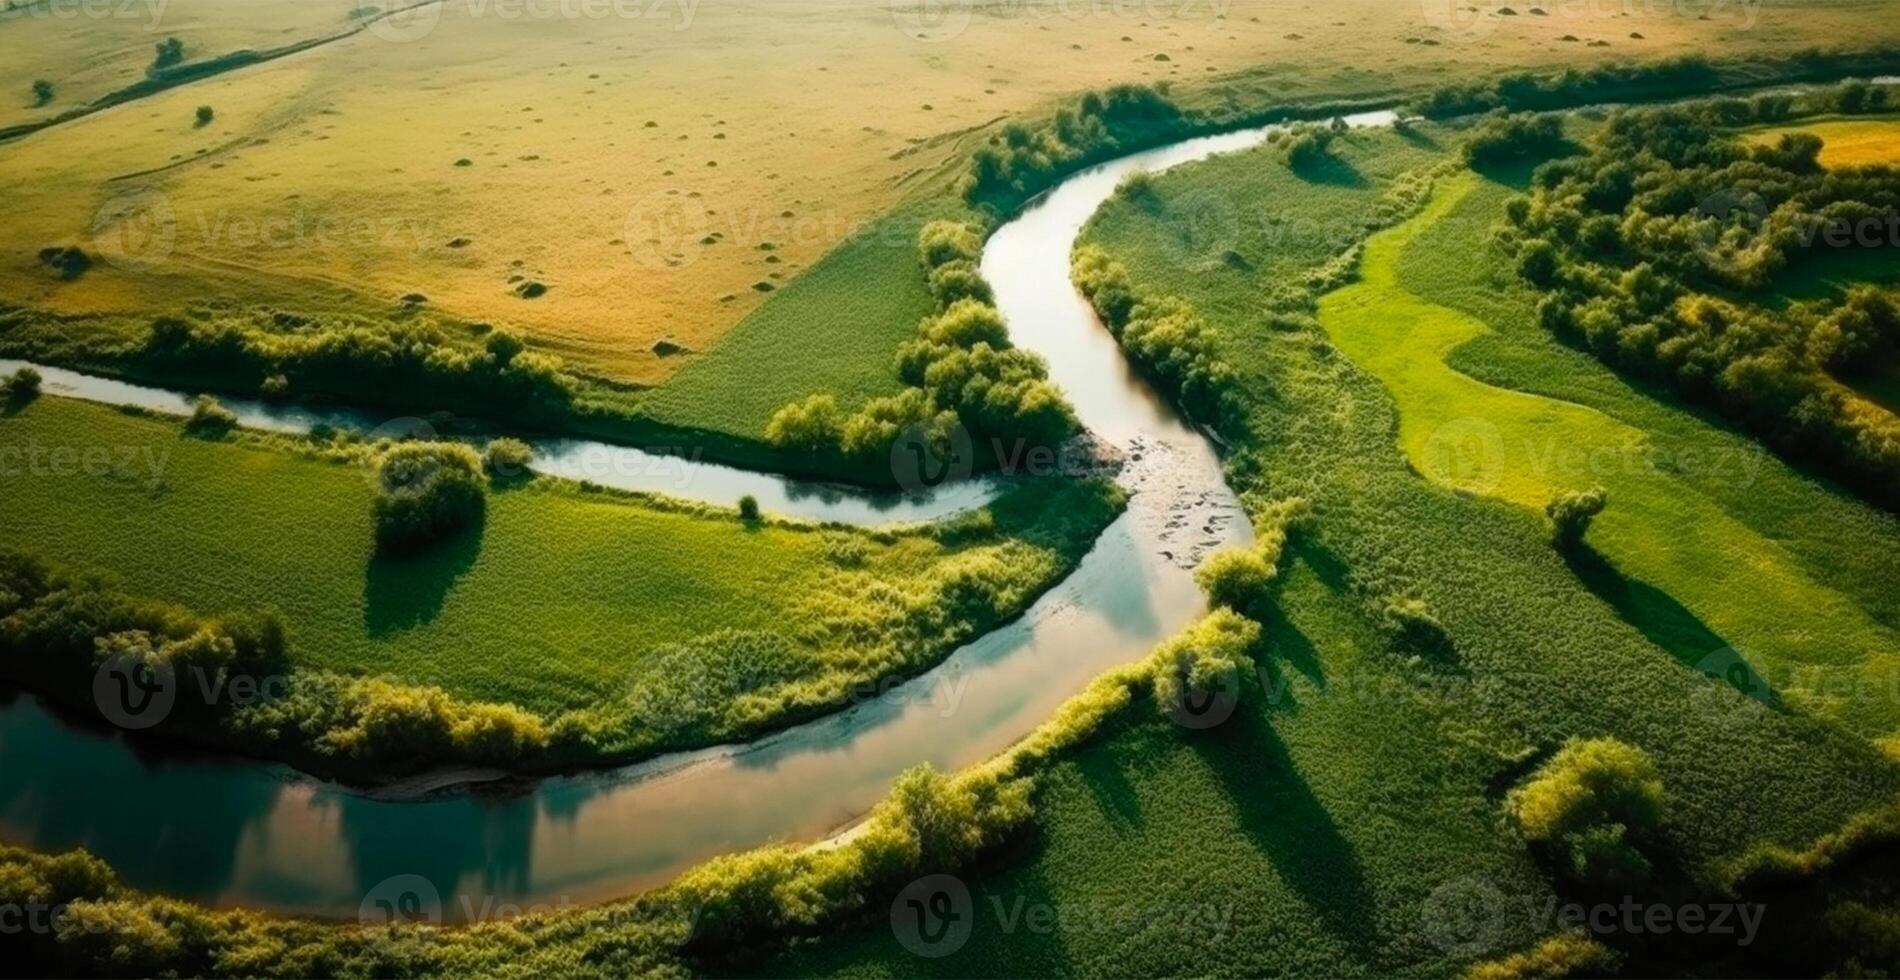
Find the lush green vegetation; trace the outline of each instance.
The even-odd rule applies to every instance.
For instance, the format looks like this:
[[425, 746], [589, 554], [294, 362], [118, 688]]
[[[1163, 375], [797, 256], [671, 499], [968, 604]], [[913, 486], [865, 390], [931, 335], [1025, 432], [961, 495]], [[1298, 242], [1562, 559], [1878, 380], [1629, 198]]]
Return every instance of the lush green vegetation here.
[[[549, 760], [627, 757], [667, 747], [734, 738], [837, 707], [865, 682], [917, 673], [961, 643], [1016, 615], [1075, 564], [1119, 508], [1117, 491], [1096, 481], [1027, 480], [986, 509], [938, 525], [887, 532], [733, 520], [733, 513], [589, 490], [542, 478], [496, 485], [479, 522], [414, 554], [378, 555], [371, 507], [382, 477], [368, 465], [381, 449], [335, 435], [305, 441], [232, 434], [219, 439], [181, 439], [179, 425], [61, 399], [44, 399], [0, 419], [0, 444], [11, 448], [0, 483], [11, 504], [0, 517], [0, 546], [28, 551], [72, 570], [108, 572], [124, 593], [218, 616], [275, 608], [291, 640], [288, 661], [299, 684], [285, 707], [252, 711], [235, 723], [270, 745], [314, 743], [356, 715], [354, 678], [385, 677], [404, 687], [433, 687], [457, 701], [516, 705], [550, 725]], [[440, 464], [440, 447], [401, 446], [388, 452]]]
[[487, 502], [483, 459], [473, 450], [462, 444], [408, 442], [395, 445], [380, 453], [374, 463], [372, 515], [379, 554], [394, 555], [417, 552], [463, 532], [481, 520]]
[[1774, 145], [1746, 145], [1727, 128], [1819, 109], [1877, 111], [1886, 105], [1886, 89], [1853, 85], [1792, 100], [1776, 96], [1618, 114], [1596, 135], [1588, 154], [1540, 169], [1528, 198], [1510, 206], [1518, 268], [1527, 281], [1546, 292], [1539, 315], [1550, 330], [1623, 368], [1662, 380], [1748, 424], [1773, 445], [1852, 480], [1883, 502], [1900, 503], [1900, 418], [1856, 393], [1841, 380], [1884, 375], [1900, 357], [1900, 309], [1890, 291], [1857, 287], [1844, 296], [1791, 301], [1782, 291], [1787, 270], [1844, 250], [1892, 251], [1900, 245], [1900, 170], [1884, 167], [1822, 169], [1819, 137], [1790, 133]]
[[[897, 441], [915, 434], [942, 461], [973, 453], [987, 463], [989, 454], [1056, 445], [1078, 432], [1073, 410], [1047, 378], [1046, 367], [1037, 355], [1015, 348], [977, 268], [982, 244], [976, 229], [962, 223], [939, 221], [922, 228], [917, 246], [925, 280], [937, 304], [936, 313], [922, 322], [917, 337], [898, 348], [897, 375], [908, 387], [894, 395], [874, 399], [847, 416], [834, 394], [818, 393], [787, 405], [774, 414], [765, 427], [765, 439], [777, 448], [822, 456], [839, 456], [869, 465], [888, 460]], [[963, 459], [972, 468], [978, 459]]]
[[[928, 961], [906, 954], [884, 927], [799, 947], [758, 970], [858, 975], [1141, 974], [1176, 972], [1184, 961], [1207, 973], [1452, 973], [1489, 956], [1503, 976], [1551, 965], [1598, 972], [1617, 955], [1525, 916], [1468, 946], [1431, 929], [1433, 894], [1473, 878], [1520, 904], [1568, 894], [1569, 881], [1503, 822], [1505, 788], [1525, 780], [1572, 738], [1612, 737], [1647, 754], [1669, 797], [1649, 858], [1713, 887], [1731, 860], [1763, 841], [1804, 846], [1860, 809], [1885, 805], [1897, 784], [1893, 765], [1870, 743], [1803, 710], [1757, 711], [1689, 665], [1721, 642], [1667, 594], [1691, 577], [1638, 578], [1590, 553], [1569, 556], [1551, 547], [1544, 490], [1515, 504], [1448, 490], [1416, 466], [1405, 413], [1416, 404], [1331, 344], [1323, 328], [1262, 301], [1326, 265], [1370, 225], [1394, 188], [1458, 152], [1458, 133], [1425, 124], [1408, 133], [1351, 133], [1333, 144], [1346, 181], [1320, 181], [1287, 168], [1271, 150], [1206, 162], [1155, 179], [1152, 201], [1116, 200], [1089, 235], [1147, 288], [1177, 295], [1220, 326], [1249, 408], [1229, 472], [1256, 507], [1263, 493], [1299, 493], [1313, 508], [1311, 530], [1292, 544], [1258, 658], [1267, 693], [1215, 730], [1189, 732], [1163, 721], [1134, 721], [1063, 757], [1038, 782], [1034, 839], [971, 884], [980, 932], [955, 955]], [[1423, 340], [1533, 390], [1559, 385], [1601, 410], [1646, 426], [1673, 451], [1693, 447], [1707, 457], [1747, 442], [1659, 393], [1635, 390], [1537, 331], [1533, 302], [1488, 243], [1510, 188], [1458, 192], [1456, 181], [1428, 220], [1366, 253], [1366, 268], [1393, 261], [1399, 281], [1499, 323], [1498, 333]], [[1900, 533], [1889, 517], [1767, 458], [1751, 483], [1706, 481], [1671, 492], [1718, 501], [1731, 521], [1785, 541], [1777, 560], [1844, 592], [1843, 601], [1892, 622], [1894, 592], [1874, 569], [1892, 558]], [[1184, 267], [1164, 218], [1210, 189], [1325, 234], [1243, 226], [1233, 248], [1245, 262]], [[1055, 932], [1003, 931], [994, 912], [1021, 902], [1069, 910], [1158, 910], [1126, 927], [1063, 919]], [[1450, 649], [1439, 657], [1414, 656], [1393, 608], [1436, 619]], [[1231, 926], [1218, 937], [1173, 927], [1162, 911], [1231, 906]], [[1632, 500], [1624, 483], [1606, 481], [1612, 502], [1588, 533], [1595, 547]], [[1857, 529], [1850, 570], [1828, 567], [1842, 540], [1827, 522]], [[1846, 953], [1780, 948], [1798, 973]], [[1618, 948], [1650, 969], [1676, 972], [1649, 948]], [[1510, 415], [1479, 407], [1469, 414], [1503, 426]], [[1393, 361], [1421, 361], [1418, 349], [1397, 349]]]

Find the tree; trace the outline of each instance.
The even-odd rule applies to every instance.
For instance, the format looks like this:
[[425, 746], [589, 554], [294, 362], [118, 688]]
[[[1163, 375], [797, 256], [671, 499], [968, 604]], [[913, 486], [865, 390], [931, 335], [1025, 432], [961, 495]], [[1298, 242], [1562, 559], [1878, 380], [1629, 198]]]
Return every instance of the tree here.
[[1587, 491], [1576, 491], [1564, 493], [1549, 503], [1545, 510], [1551, 529], [1553, 543], [1560, 549], [1568, 550], [1580, 544], [1594, 518], [1604, 510], [1607, 504], [1607, 493], [1601, 486]]
[[1265, 598], [1278, 572], [1255, 548], [1227, 548], [1214, 552], [1194, 572], [1195, 579], [1212, 605], [1246, 614], [1254, 611]]
[[33, 105], [38, 106], [43, 106], [53, 101], [55, 90], [53, 83], [45, 79], [37, 79], [32, 83]]
[[484, 450], [483, 458], [484, 468], [496, 482], [520, 479], [526, 475], [534, 457], [534, 449], [527, 443], [516, 438], [500, 437], [490, 441]]
[[1515, 827], [1532, 844], [1554, 850], [1562, 856], [1567, 873], [1583, 884], [1606, 887], [1638, 887], [1648, 876], [1650, 863], [1639, 848], [1652, 841], [1665, 816], [1668, 798], [1651, 758], [1642, 750], [1612, 738], [1572, 740], [1507, 797], [1506, 809]]
[[482, 516], [485, 508], [485, 494], [481, 477], [482, 461], [471, 448], [455, 443], [404, 442], [385, 451], [376, 463], [376, 494], [371, 505], [378, 550], [385, 554], [410, 552], [424, 548], [470, 526]]
[[156, 44], [155, 49], [155, 56], [149, 72], [153, 76], [159, 75], [183, 62], [184, 58], [184, 43], [173, 35]]
[[214, 111], [212, 107], [208, 105], [199, 105], [195, 112], [195, 122], [197, 126], [201, 127], [209, 124], [214, 119]]
[[202, 393], [193, 400], [193, 413], [188, 417], [185, 427], [188, 432], [206, 436], [218, 436], [237, 426], [238, 420], [236, 414], [224, 406], [216, 398]]
[[41, 375], [33, 367], [23, 366], [17, 370], [0, 385], [0, 394], [9, 405], [16, 406], [32, 401], [40, 393], [42, 381]]
[[742, 520], [749, 524], [759, 522], [761, 515], [760, 506], [756, 497], [749, 494], [741, 497], [738, 503], [738, 511]]

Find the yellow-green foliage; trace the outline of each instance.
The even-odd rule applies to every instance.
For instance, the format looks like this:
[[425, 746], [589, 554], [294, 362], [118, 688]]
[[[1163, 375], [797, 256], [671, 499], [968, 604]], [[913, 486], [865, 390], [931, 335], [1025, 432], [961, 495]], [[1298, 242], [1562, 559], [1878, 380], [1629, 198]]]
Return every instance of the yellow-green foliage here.
[[1222, 351], [1220, 336], [1191, 305], [1177, 297], [1144, 292], [1131, 287], [1125, 267], [1109, 258], [1097, 245], [1081, 245], [1072, 258], [1071, 277], [1122, 346], [1127, 356], [1162, 387], [1163, 391], [1191, 417], [1205, 424], [1218, 426], [1232, 422], [1240, 408], [1238, 382]]
[[1633, 831], [1648, 831], [1661, 824], [1665, 809], [1664, 787], [1648, 754], [1611, 737], [1570, 741], [1509, 797], [1506, 804], [1514, 822], [1527, 840], [1548, 844], [1594, 827], [1620, 823]]
[[1306, 503], [1298, 498], [1289, 498], [1266, 506], [1255, 517], [1256, 542], [1247, 548], [1231, 547], [1215, 551], [1195, 570], [1195, 579], [1213, 605], [1257, 616], [1262, 606], [1270, 597], [1270, 590], [1279, 573], [1279, 565], [1294, 525], [1305, 513]]
[[1623, 958], [1613, 950], [1585, 936], [1571, 933], [1562, 933], [1545, 939], [1532, 949], [1512, 954], [1503, 958], [1474, 965], [1466, 975], [1466, 980], [1560, 980], [1573, 977], [1600, 977], [1615, 974]]
[[1182, 634], [1165, 642], [1149, 660], [1156, 706], [1164, 712], [1187, 701], [1191, 697], [1215, 690], [1223, 683], [1236, 684], [1253, 663], [1251, 652], [1261, 639], [1260, 624], [1230, 609], [1217, 609]]

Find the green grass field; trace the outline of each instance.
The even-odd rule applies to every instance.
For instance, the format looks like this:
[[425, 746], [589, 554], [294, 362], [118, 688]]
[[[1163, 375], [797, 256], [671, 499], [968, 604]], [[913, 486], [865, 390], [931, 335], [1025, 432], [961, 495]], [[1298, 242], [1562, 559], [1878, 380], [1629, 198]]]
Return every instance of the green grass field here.
[[[1327, 258], [1325, 246], [1243, 234], [1221, 271], [1182, 262], [1177, 228], [1219, 195], [1241, 213], [1324, 227], [1363, 225], [1392, 180], [1450, 146], [1451, 134], [1427, 132], [1424, 139], [1356, 133], [1339, 156], [1354, 179], [1296, 176], [1269, 149], [1197, 164], [1158, 179], [1155, 202], [1111, 201], [1086, 236], [1129, 264], [1138, 282], [1183, 296], [1212, 316], [1253, 400], [1250, 430], [1231, 467], [1237, 490], [1308, 497], [1317, 512], [1310, 537], [1300, 544], [1269, 630], [1267, 696], [1237, 722], [1208, 733], [1141, 721], [1075, 754], [1045, 779], [1032, 841], [972, 878], [977, 930], [959, 953], [935, 961], [912, 956], [897, 943], [881, 908], [860, 932], [804, 945], [756, 971], [874, 976], [1047, 974], [1144, 975], [1194, 970], [1213, 974], [1448, 975], [1554, 929], [1537, 915], [1551, 887], [1499, 820], [1500, 797], [1538, 755], [1570, 736], [1613, 734], [1654, 754], [1672, 798], [1668, 844], [1691, 867], [1705, 867], [1759, 840], [1803, 842], [1900, 787], [1900, 774], [1873, 743], [1798, 706], [1766, 711], [1681, 663], [1675, 644], [1699, 627], [1675, 596], [1605, 564], [1575, 569], [1552, 548], [1532, 508], [1421, 477], [1407, 448], [1409, 398], [1317, 326], [1289, 329], [1265, 316], [1263, 298], [1280, 283]], [[1750, 535], [1782, 538], [1771, 570], [1855, 610], [1856, 622], [1885, 621], [1893, 599], [1873, 569], [1897, 540], [1889, 519], [1766, 458], [1756, 487], [1793, 490], [1787, 502], [1740, 503], [1764, 492], [1731, 487], [1716, 508]], [[1446, 304], [1477, 298], [1522, 317], [1525, 297], [1492, 280], [1483, 242], [1500, 197], [1461, 178], [1446, 183], [1425, 220], [1381, 236], [1357, 290], [1391, 289], [1398, 314], [1419, 309], [1475, 335], [1484, 325], [1403, 292], [1423, 269]], [[1591, 390], [1602, 411], [1554, 405], [1531, 417], [1628, 418], [1709, 450], [1739, 439], [1683, 410], [1629, 389], [1599, 367], [1564, 383]], [[1392, 594], [1421, 597], [1446, 624], [1457, 648], [1452, 662], [1421, 661], [1393, 647], [1369, 607]], [[1495, 375], [1509, 368], [1533, 379], [1568, 378], [1576, 355], [1513, 322], [1504, 339], [1488, 340]], [[1503, 895], [1508, 912], [1473, 934], [1449, 930], [1433, 892], [1475, 884]], [[1851, 520], [1855, 538], [1844, 568], [1821, 572], [1809, 558], [1842, 545], [1822, 522]], [[1056, 928], [1004, 927], [1000, 909], [1049, 906]], [[1179, 927], [1201, 907], [1232, 909], [1219, 936]], [[1460, 377], [1414, 348], [1404, 348], [1428, 378]], [[1386, 342], [1402, 347], [1415, 320], [1400, 316]], [[1433, 218], [1482, 204], [1487, 210], [1463, 224]], [[1348, 308], [1327, 299], [1328, 320]]]
[[[892, 533], [773, 524], [750, 528], [728, 511], [659, 505], [543, 479], [493, 493], [483, 527], [410, 560], [372, 558], [369, 479], [363, 468], [302, 457], [278, 448], [210, 442], [185, 436], [176, 424], [49, 396], [0, 419], [0, 445], [11, 449], [0, 477], [0, 543], [78, 569], [105, 572], [130, 592], [210, 613], [275, 607], [289, 626], [294, 665], [436, 685], [467, 699], [507, 701], [547, 714], [692, 683], [677, 646], [727, 630], [773, 637], [789, 651], [771, 679], [834, 693], [850, 681], [916, 671], [998, 618], [1015, 614], [1077, 561], [1115, 511], [1097, 483], [1029, 482], [998, 501], [965, 535], [937, 535], [926, 529]], [[903, 625], [957, 579], [983, 582], [995, 591], [995, 613], [915, 637]], [[133, 462], [129, 470], [90, 476], [77, 472], [85, 452]], [[54, 466], [70, 450], [66, 475]]]

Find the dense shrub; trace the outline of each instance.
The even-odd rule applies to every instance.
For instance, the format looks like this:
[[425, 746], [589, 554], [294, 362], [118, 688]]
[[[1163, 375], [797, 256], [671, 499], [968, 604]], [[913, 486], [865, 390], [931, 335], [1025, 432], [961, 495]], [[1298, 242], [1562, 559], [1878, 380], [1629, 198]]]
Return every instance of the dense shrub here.
[[93, 265], [93, 258], [78, 246], [51, 246], [41, 249], [37, 256], [41, 263], [56, 274], [62, 281], [72, 281], [85, 274]]
[[1654, 837], [1664, 819], [1666, 802], [1663, 785], [1647, 753], [1612, 738], [1572, 740], [1510, 794], [1506, 802], [1508, 814], [1525, 839], [1559, 854], [1566, 871], [1580, 883], [1593, 886], [1632, 887], [1647, 880], [1650, 866], [1640, 849]]
[[1304, 172], [1318, 169], [1332, 160], [1332, 144], [1339, 132], [1331, 128], [1314, 124], [1301, 124], [1274, 134], [1274, 142], [1283, 148], [1288, 165], [1296, 171]]
[[29, 366], [22, 366], [0, 383], [0, 401], [16, 407], [31, 401], [39, 395], [42, 387], [42, 378], [38, 371]]
[[1233, 369], [1222, 356], [1219, 335], [1186, 303], [1178, 298], [1140, 294], [1130, 283], [1126, 269], [1098, 247], [1089, 245], [1078, 248], [1072, 261], [1072, 278], [1134, 363], [1164, 391], [1191, 419], [1219, 429], [1236, 422], [1240, 414], [1240, 387]]
[[1566, 492], [1554, 499], [1544, 509], [1551, 529], [1553, 543], [1559, 548], [1566, 550], [1574, 548], [1581, 543], [1593, 519], [1604, 510], [1608, 502], [1607, 492], [1600, 487], [1589, 490]]
[[456, 443], [404, 442], [385, 450], [376, 462], [376, 493], [371, 504], [377, 547], [384, 555], [413, 552], [460, 532], [481, 519], [485, 506], [482, 459], [469, 447]]
[[1791, 299], [1779, 286], [1788, 270], [1831, 251], [1872, 246], [1843, 231], [1875, 223], [1888, 229], [1900, 214], [1900, 169], [1888, 167], [1820, 168], [1817, 139], [1788, 138], [1769, 146], [1745, 146], [1726, 127], [1831, 104], [1840, 96], [1824, 91], [1801, 96], [1801, 102], [1733, 100], [1615, 114], [1596, 136], [1587, 155], [1551, 163], [1538, 172], [1528, 195], [1507, 206], [1511, 227], [1504, 236], [1524, 280], [1546, 293], [1538, 310], [1544, 327], [1621, 368], [1658, 378], [1744, 422], [1782, 451], [1810, 457], [1891, 505], [1900, 501], [1900, 421], [1859, 398], [1839, 381], [1888, 371], [1900, 358], [1900, 314], [1891, 291], [1858, 286], [1837, 299]]
[[1395, 598], [1387, 600], [1380, 610], [1380, 624], [1398, 648], [1416, 655], [1445, 659], [1455, 652], [1455, 644], [1449, 632], [1424, 600], [1416, 598]]
[[761, 517], [760, 505], [756, 497], [748, 494], [741, 497], [737, 507], [740, 518], [747, 523], [757, 523]]
[[259, 386], [274, 376], [301, 393], [331, 395], [366, 404], [532, 419], [562, 414], [571, 407], [576, 383], [555, 357], [520, 349], [518, 339], [500, 331], [489, 335], [481, 348], [458, 343], [427, 322], [386, 322], [345, 318], [315, 323], [296, 318], [223, 317], [206, 320], [162, 317], [154, 321], [144, 341], [129, 353], [138, 366], [160, 373], [227, 378], [234, 384]]
[[1463, 147], [1464, 160], [1472, 166], [1482, 168], [1522, 159], [1550, 156], [1560, 151], [1566, 145], [1561, 116], [1552, 114], [1512, 113], [1497, 112], [1490, 115], [1471, 133]]
[[780, 408], [769, 420], [764, 433], [767, 442], [784, 449], [806, 453], [831, 452], [841, 446], [846, 419], [834, 395], [815, 394]]
[[1163, 643], [1152, 656], [1155, 704], [1165, 714], [1190, 700], [1206, 697], [1224, 685], [1238, 685], [1250, 672], [1253, 665], [1252, 652], [1261, 639], [1261, 624], [1230, 609], [1217, 609], [1187, 630]]
[[46, 106], [54, 99], [55, 89], [53, 83], [45, 79], [37, 79], [31, 84], [32, 104], [36, 107]]
[[1067, 174], [1088, 164], [1174, 139], [1192, 130], [1196, 122], [1169, 98], [1164, 88], [1123, 84], [1099, 93], [1085, 93], [1074, 106], [1058, 109], [1050, 119], [1039, 124], [1011, 123], [975, 151], [963, 191], [968, 202], [1008, 213]]
[[208, 105], [201, 105], [196, 108], [194, 115], [195, 126], [202, 127], [213, 121], [215, 114], [214, 109]]
[[523, 440], [507, 437], [499, 437], [489, 441], [483, 452], [483, 466], [487, 473], [497, 481], [518, 480], [528, 475], [535, 455], [533, 448]]
[[1251, 546], [1225, 548], [1213, 553], [1195, 571], [1195, 580], [1213, 606], [1232, 610], [1259, 621], [1263, 621], [1290, 534], [1296, 524], [1306, 513], [1306, 502], [1299, 498], [1287, 498], [1262, 508], [1254, 518], [1256, 540]]
[[211, 395], [201, 393], [193, 401], [193, 408], [185, 424], [186, 430], [191, 433], [208, 436], [222, 435], [237, 426], [238, 416]]
[[147, 73], [152, 76], [157, 76], [181, 64], [184, 60], [185, 49], [182, 40], [172, 35], [155, 44], [155, 57]]

